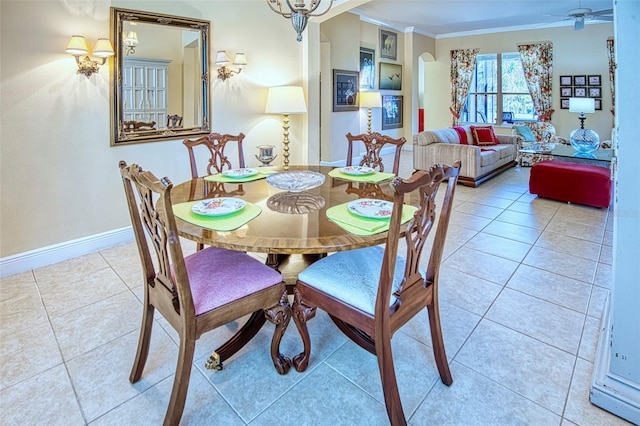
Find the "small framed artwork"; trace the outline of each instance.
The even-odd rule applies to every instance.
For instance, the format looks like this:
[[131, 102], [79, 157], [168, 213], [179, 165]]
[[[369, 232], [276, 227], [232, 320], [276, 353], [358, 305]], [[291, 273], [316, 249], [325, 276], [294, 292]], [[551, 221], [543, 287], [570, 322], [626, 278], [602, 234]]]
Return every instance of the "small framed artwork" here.
[[595, 103], [595, 110], [602, 110], [602, 100], [600, 99], [594, 99]]
[[570, 87], [561, 87], [560, 89], [561, 93], [561, 97], [571, 97], [572, 95], [572, 88]]
[[573, 78], [573, 85], [576, 86], [586, 86], [587, 84], [586, 76], [584, 75], [574, 75]]
[[380, 57], [393, 60], [397, 60], [397, 33], [392, 32], [384, 30], [380, 30]]
[[402, 90], [402, 66], [398, 64], [393, 64], [380, 62], [379, 82], [379, 86], [380, 90]]
[[362, 47], [360, 49], [360, 90], [373, 90], [375, 85], [375, 51], [376, 50]]
[[601, 86], [601, 76], [599, 75], [589, 75], [588, 78], [588, 82], [589, 86]]
[[560, 76], [560, 86], [572, 86], [572, 76], [568, 75], [566, 76]]
[[358, 111], [357, 97], [359, 90], [359, 73], [356, 71], [352, 71], [333, 69], [333, 112], [352, 111]]
[[587, 97], [587, 91], [586, 87], [575, 87], [574, 90], [574, 97]]
[[387, 95], [382, 95], [382, 130], [388, 129], [399, 128], [403, 127], [403, 96]]
[[589, 97], [594, 98], [601, 98], [601, 87], [589, 87]]
[[561, 109], [569, 109], [569, 99], [567, 98], [562, 98], [560, 99], [561, 105]]

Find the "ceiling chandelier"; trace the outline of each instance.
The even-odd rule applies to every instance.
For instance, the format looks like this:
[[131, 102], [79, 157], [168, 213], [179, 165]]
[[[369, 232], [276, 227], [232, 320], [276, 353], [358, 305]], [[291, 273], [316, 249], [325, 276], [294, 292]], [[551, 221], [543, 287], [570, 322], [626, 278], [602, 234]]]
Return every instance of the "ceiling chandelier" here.
[[306, 27], [309, 18], [315, 16], [320, 16], [328, 12], [330, 9], [334, 0], [329, 0], [329, 5], [326, 10], [320, 13], [314, 14], [313, 13], [318, 7], [322, 0], [311, 0], [307, 9], [305, 0], [295, 0], [293, 7], [290, 0], [285, 0], [289, 10], [287, 11], [283, 10], [283, 0], [266, 0], [273, 11], [288, 19], [290, 18], [294, 29], [297, 33], [297, 40], [299, 43], [302, 39], [302, 33]]

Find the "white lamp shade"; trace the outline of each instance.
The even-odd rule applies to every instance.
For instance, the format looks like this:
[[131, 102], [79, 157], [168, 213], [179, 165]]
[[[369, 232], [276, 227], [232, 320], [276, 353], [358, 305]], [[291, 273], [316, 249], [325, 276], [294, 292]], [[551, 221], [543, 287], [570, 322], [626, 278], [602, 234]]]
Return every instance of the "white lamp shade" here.
[[109, 57], [114, 55], [114, 51], [111, 43], [109, 39], [103, 38], [99, 38], [96, 43], [93, 53], [96, 56], [104, 58]]
[[595, 113], [595, 99], [591, 98], [569, 98], [569, 111], [576, 113]]
[[129, 31], [125, 37], [124, 42], [126, 46], [136, 46], [138, 43], [137, 33], [134, 31]]
[[375, 108], [382, 107], [381, 97], [379, 92], [373, 91], [365, 91], [359, 93], [359, 104], [361, 108]]
[[228, 65], [230, 61], [226, 53], [226, 51], [218, 51], [216, 55], [216, 62], [215, 60], [216, 65]]
[[302, 87], [290, 86], [271, 87], [268, 92], [265, 113], [296, 114], [307, 112], [304, 95]]
[[64, 52], [74, 55], [82, 55], [88, 53], [88, 47], [86, 41], [84, 37], [79, 35], [73, 35], [70, 40]]
[[236, 53], [233, 64], [236, 65], [247, 65], [247, 61], [246, 56], [244, 53]]

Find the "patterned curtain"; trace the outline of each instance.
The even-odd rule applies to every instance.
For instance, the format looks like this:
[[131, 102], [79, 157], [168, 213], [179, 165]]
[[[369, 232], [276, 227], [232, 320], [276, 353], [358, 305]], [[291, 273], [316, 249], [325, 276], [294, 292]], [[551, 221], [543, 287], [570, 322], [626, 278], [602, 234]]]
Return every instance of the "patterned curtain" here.
[[518, 45], [518, 47], [528, 88], [532, 97], [533, 104], [540, 121], [549, 122], [554, 111], [552, 108], [552, 88], [553, 66], [553, 47], [551, 42], [538, 42], [540, 43], [522, 44]]
[[476, 57], [480, 49], [461, 49], [451, 51], [450, 71], [451, 91], [451, 102], [450, 111], [452, 115], [452, 125], [457, 126], [462, 109], [466, 101], [476, 62]]
[[610, 85], [612, 104], [611, 112], [615, 117], [615, 72], [617, 65], [615, 59], [614, 39], [610, 37], [607, 41], [607, 45], [609, 64], [609, 75]]

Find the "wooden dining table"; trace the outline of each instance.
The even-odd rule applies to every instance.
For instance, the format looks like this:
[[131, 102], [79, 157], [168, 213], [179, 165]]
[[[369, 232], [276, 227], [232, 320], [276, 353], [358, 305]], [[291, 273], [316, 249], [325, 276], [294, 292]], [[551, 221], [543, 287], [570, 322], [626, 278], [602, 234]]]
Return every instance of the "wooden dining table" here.
[[[236, 197], [261, 207], [260, 214], [239, 228], [229, 231], [218, 231], [202, 227], [176, 218], [179, 236], [205, 245], [253, 253], [266, 253], [266, 264], [281, 272], [288, 287], [293, 288], [299, 271], [328, 253], [377, 245], [386, 242], [387, 231], [365, 236], [352, 234], [327, 218], [326, 209], [360, 198], [392, 199], [393, 190], [389, 184], [391, 179], [377, 184], [350, 182], [327, 176], [334, 167], [322, 166], [289, 166], [287, 171], [306, 170], [322, 173], [325, 177], [324, 183], [320, 186], [299, 192], [291, 192], [270, 186], [266, 178], [242, 183], [213, 182], [201, 177], [178, 184], [171, 190], [171, 199], [174, 206], [181, 203], [219, 197]], [[230, 342], [216, 349], [205, 364], [208, 369], [221, 368], [221, 362], [248, 342], [260, 329], [265, 322], [264, 314], [260, 311], [253, 314]], [[283, 167], [272, 167], [268, 171], [283, 171]]]

